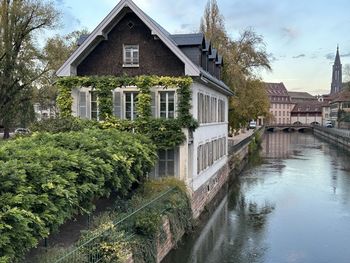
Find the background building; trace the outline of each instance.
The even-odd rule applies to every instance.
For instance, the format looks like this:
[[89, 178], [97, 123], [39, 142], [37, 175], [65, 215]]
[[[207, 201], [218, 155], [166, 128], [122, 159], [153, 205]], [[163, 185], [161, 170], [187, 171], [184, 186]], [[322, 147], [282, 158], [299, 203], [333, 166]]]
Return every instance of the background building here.
[[265, 83], [267, 91], [267, 93], [270, 103], [270, 112], [274, 119], [270, 120], [271, 125], [272, 124], [290, 124], [291, 122], [290, 115], [291, 111], [293, 108], [293, 104], [291, 100], [290, 96], [286, 88], [282, 82], [280, 83]]

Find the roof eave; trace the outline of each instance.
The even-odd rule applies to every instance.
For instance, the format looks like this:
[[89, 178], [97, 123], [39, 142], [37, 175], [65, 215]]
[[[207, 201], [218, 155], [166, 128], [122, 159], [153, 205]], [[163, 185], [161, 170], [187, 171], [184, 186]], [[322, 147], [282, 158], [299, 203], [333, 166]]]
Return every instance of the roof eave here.
[[201, 74], [201, 76], [196, 78], [199, 82], [205, 85], [209, 85], [214, 89], [228, 96], [235, 96], [235, 93], [232, 91], [223, 86], [218, 84], [207, 78]]

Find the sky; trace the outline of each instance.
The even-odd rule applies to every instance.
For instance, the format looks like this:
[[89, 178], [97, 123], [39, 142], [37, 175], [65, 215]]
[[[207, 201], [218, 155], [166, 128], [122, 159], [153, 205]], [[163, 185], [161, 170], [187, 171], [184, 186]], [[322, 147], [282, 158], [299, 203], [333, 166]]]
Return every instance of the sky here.
[[[339, 48], [344, 71], [345, 65], [350, 65], [350, 0], [345, 0], [217, 0], [220, 11], [224, 17], [226, 30], [231, 38], [236, 39], [243, 30], [251, 28], [258, 34], [263, 36], [267, 52], [270, 57], [272, 72], [261, 71], [260, 75], [264, 82], [283, 82], [289, 91], [304, 91], [315, 95], [329, 93], [331, 84], [332, 70], [337, 44]], [[192, 33], [198, 31], [200, 22], [207, 0], [133, 0], [137, 5], [145, 12], [171, 33]], [[116, 0], [55, 0], [55, 4], [62, 14], [62, 25], [59, 30], [60, 35], [85, 28], [92, 31], [113, 8], [120, 1]], [[343, 72], [343, 80], [347, 78]]]

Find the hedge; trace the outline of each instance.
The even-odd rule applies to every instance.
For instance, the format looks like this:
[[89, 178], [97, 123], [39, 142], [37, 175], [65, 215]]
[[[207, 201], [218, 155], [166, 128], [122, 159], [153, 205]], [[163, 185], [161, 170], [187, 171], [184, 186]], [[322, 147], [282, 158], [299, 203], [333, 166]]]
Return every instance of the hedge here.
[[68, 219], [72, 218], [76, 213], [87, 213], [93, 210], [93, 200], [100, 197], [107, 196], [113, 191], [122, 194], [126, 194], [133, 184], [142, 181], [154, 165], [156, 158], [156, 149], [149, 139], [142, 136], [113, 130], [90, 129], [83, 132], [74, 132], [53, 134], [45, 133], [34, 134], [33, 136], [10, 141], [0, 146], [0, 262], [15, 262], [31, 248], [36, 246], [39, 240], [48, 236], [50, 232], [54, 231]]

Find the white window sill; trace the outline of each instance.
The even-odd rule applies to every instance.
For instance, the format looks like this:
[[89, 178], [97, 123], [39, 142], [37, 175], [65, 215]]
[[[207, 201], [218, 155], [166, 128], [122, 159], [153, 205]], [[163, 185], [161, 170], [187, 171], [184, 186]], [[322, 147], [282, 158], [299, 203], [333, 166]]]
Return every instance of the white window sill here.
[[123, 64], [123, 68], [138, 68], [139, 66], [139, 64], [135, 65], [133, 65]]

